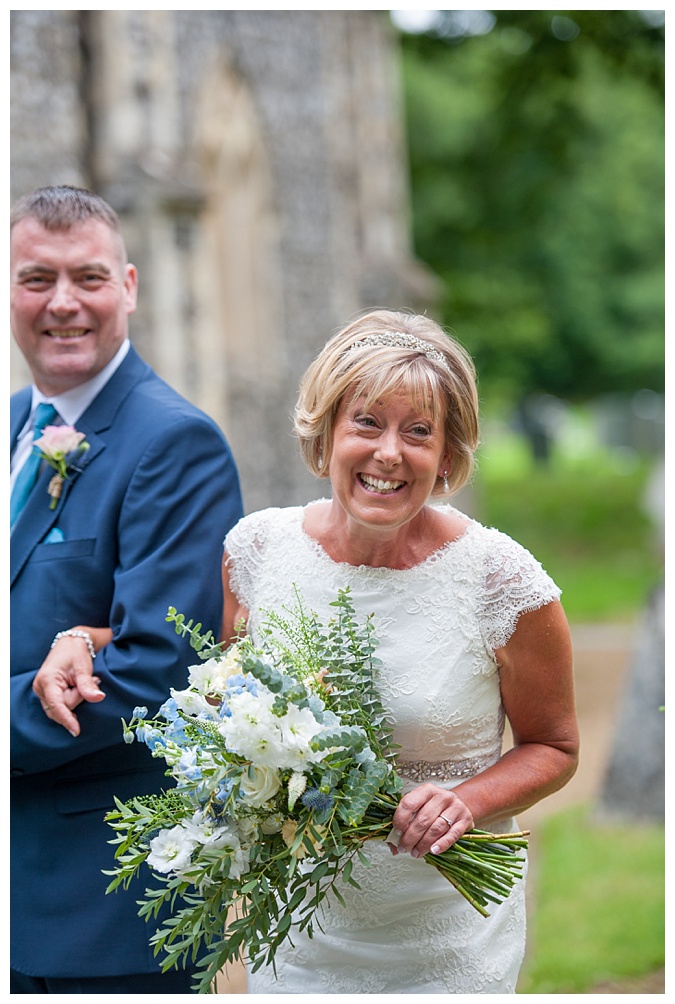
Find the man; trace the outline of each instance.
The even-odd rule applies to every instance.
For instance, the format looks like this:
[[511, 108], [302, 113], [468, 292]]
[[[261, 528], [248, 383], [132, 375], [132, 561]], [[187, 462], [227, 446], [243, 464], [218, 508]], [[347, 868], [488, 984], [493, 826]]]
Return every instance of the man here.
[[229, 447], [214, 422], [168, 387], [142, 360], [128, 341], [128, 318], [136, 306], [137, 275], [126, 254], [116, 215], [102, 198], [77, 188], [41, 189], [17, 203], [11, 218], [11, 330], [29, 365], [35, 383], [11, 398], [12, 483], [17, 495], [29, 471], [38, 404], [55, 406], [48, 424], [75, 426], [87, 443], [58, 485], [52, 481], [55, 472], [45, 463], [25, 501], [12, 502], [11, 563], [11, 746], [12, 856], [11, 993], [188, 993], [191, 973], [173, 970], [164, 975], [148, 943], [154, 928], [136, 915], [143, 885], [106, 896], [107, 877], [101, 871], [113, 867], [112, 829], [103, 821], [115, 800], [158, 791], [167, 784], [161, 760], [154, 760], [145, 745], [123, 743], [121, 719], [129, 720], [135, 706], [157, 710], [173, 686], [183, 687], [196, 654], [165, 620], [169, 604], [218, 633], [221, 615], [220, 567], [224, 534], [243, 515], [238, 477]]

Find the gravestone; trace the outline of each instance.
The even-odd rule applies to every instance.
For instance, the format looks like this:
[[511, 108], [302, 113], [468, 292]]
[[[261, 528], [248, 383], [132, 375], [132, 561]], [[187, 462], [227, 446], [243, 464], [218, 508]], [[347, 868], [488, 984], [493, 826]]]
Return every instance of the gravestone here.
[[632, 665], [618, 720], [608, 765], [596, 811], [597, 821], [630, 824], [665, 822], [665, 714], [664, 710], [665, 664], [665, 589], [661, 584], [652, 594], [640, 627]]

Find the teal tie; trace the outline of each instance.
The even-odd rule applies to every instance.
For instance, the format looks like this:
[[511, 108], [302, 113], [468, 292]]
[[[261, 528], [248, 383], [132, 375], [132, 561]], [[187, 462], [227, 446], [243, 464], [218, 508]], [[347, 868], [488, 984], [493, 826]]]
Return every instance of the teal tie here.
[[[32, 450], [20, 471], [15, 482], [10, 501], [10, 526], [13, 527], [16, 520], [24, 506], [37, 479], [38, 473], [42, 460], [38, 451]], [[33, 437], [34, 441], [40, 437], [45, 427], [51, 423], [57, 415], [56, 410], [53, 405], [42, 403], [36, 407], [34, 419], [34, 430]]]

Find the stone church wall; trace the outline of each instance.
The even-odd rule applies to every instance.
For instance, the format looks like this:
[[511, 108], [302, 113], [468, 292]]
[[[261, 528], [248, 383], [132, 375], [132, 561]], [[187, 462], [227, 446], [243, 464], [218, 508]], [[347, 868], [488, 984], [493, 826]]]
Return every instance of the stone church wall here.
[[[130, 254], [140, 273], [140, 303], [131, 325], [133, 342], [164, 378], [215, 418], [231, 441], [240, 468], [247, 510], [302, 502], [325, 493], [326, 486], [305, 473], [292, 436], [290, 419], [301, 373], [324, 341], [359, 310], [374, 306], [431, 308], [434, 281], [412, 255], [396, 41], [385, 11], [11, 11], [11, 199], [44, 184], [82, 184], [103, 194], [120, 213]], [[27, 382], [26, 368], [17, 351], [12, 357], [12, 388]]]

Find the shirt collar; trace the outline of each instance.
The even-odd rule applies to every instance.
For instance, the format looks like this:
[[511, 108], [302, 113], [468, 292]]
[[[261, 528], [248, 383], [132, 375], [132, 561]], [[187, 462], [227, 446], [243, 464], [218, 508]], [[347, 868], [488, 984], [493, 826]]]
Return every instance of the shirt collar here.
[[77, 386], [61, 394], [47, 398], [34, 385], [32, 391], [31, 418], [38, 403], [47, 402], [53, 405], [66, 425], [74, 425], [107, 383], [118, 368], [128, 353], [130, 346], [130, 340], [126, 338], [115, 355], [105, 367], [92, 378]]

